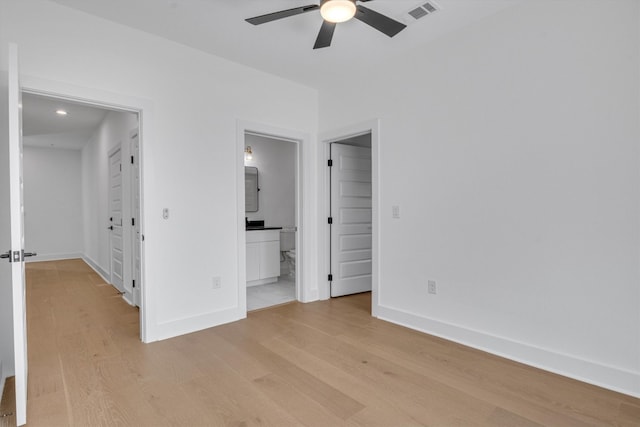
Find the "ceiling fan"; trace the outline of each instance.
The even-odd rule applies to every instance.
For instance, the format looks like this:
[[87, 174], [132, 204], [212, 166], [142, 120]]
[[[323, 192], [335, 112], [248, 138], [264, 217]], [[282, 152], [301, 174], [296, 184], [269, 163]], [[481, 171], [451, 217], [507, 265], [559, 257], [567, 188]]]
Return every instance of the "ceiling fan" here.
[[394, 36], [404, 29], [406, 25], [361, 5], [356, 3], [368, 2], [372, 0], [321, 0], [319, 5], [313, 4], [275, 12], [246, 19], [246, 21], [254, 25], [258, 25], [288, 17], [297, 15], [317, 10], [320, 10], [323, 21], [313, 49], [329, 47], [331, 43], [335, 29], [337, 23], [345, 22], [355, 17], [357, 19], [380, 31], [390, 37]]

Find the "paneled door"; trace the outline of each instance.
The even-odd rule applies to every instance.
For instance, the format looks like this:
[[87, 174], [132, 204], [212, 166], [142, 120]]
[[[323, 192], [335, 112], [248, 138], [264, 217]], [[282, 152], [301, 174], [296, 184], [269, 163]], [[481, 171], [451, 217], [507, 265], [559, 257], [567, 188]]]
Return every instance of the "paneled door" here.
[[124, 291], [123, 279], [124, 269], [123, 224], [123, 200], [122, 177], [122, 156], [121, 149], [118, 148], [109, 155], [109, 216], [110, 224], [108, 228], [110, 231], [110, 246], [111, 268], [111, 282], [120, 292]]
[[135, 131], [131, 138], [132, 170], [131, 176], [132, 188], [131, 194], [132, 196], [132, 213], [133, 217], [132, 224], [133, 228], [132, 232], [133, 246], [132, 254], [133, 294], [133, 299], [134, 305], [140, 307], [141, 301], [141, 241], [140, 214], [141, 210], [140, 195], [140, 163], [139, 132]]
[[331, 272], [332, 276], [331, 287], [331, 296], [334, 297], [369, 291], [372, 289], [372, 177], [371, 152], [370, 148], [333, 143], [331, 149], [332, 166], [331, 171]]

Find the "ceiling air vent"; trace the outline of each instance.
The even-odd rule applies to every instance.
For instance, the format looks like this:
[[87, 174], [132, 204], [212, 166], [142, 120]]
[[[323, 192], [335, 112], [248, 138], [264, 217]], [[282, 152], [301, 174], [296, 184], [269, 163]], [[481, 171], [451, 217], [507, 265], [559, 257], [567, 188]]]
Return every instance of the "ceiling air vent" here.
[[419, 19], [427, 15], [429, 13], [421, 7], [418, 7], [408, 12], [413, 18], [418, 19]]
[[433, 13], [438, 11], [440, 8], [435, 2], [429, 1], [409, 11], [408, 14], [416, 20]]

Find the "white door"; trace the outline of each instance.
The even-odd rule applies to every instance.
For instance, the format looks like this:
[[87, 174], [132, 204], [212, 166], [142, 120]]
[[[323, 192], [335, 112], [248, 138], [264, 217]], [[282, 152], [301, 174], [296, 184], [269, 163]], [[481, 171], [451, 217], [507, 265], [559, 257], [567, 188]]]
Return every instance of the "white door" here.
[[[16, 425], [26, 425], [27, 381], [26, 299], [25, 289], [23, 208], [22, 151], [21, 95], [19, 80], [18, 61], [18, 51], [16, 45], [10, 44], [9, 48], [8, 95], [9, 165], [8, 171], [3, 171], [4, 178], [9, 186], [10, 226], [10, 236], [11, 248], [8, 254], [11, 267], [13, 322], [15, 369]], [[3, 103], [8, 101], [3, 99]]]
[[331, 272], [332, 276], [331, 289], [331, 297], [370, 291], [372, 287], [372, 216], [371, 149], [334, 143], [331, 146], [331, 155], [333, 163], [331, 170]]
[[131, 142], [132, 168], [132, 192], [132, 228], [132, 254], [133, 276], [133, 304], [139, 307], [141, 302], [141, 264], [140, 260], [141, 254], [140, 211], [140, 190], [139, 141], [139, 135], [137, 131], [132, 135]]
[[109, 210], [110, 224], [109, 226], [110, 234], [111, 266], [111, 282], [119, 291], [124, 292], [123, 280], [124, 263], [123, 250], [123, 228], [122, 177], [121, 150], [117, 148], [109, 157]]

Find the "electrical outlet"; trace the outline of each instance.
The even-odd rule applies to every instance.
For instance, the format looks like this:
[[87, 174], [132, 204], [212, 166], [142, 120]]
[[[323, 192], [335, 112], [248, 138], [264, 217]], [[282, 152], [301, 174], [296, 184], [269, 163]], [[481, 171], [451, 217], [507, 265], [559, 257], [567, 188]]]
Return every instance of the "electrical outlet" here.
[[220, 289], [221, 287], [221, 277], [217, 276], [215, 277], [213, 277], [212, 285], [212, 289]]
[[437, 294], [437, 290], [436, 281], [432, 280], [428, 280], [428, 293], [431, 294]]
[[400, 206], [398, 205], [393, 205], [392, 208], [392, 218], [397, 219], [401, 218], [400, 217]]

